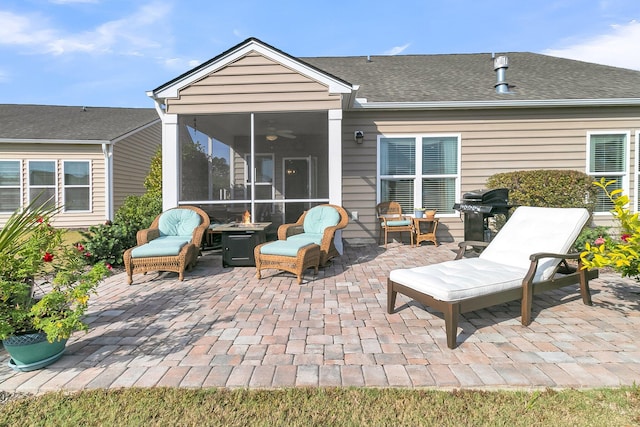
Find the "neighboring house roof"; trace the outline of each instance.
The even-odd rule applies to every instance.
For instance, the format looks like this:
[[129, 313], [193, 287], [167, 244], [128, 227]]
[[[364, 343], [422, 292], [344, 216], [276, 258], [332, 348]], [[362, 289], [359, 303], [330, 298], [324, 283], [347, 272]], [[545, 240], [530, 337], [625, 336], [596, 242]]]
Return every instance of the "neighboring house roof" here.
[[107, 142], [116, 140], [132, 132], [145, 127], [160, 120], [157, 111], [152, 108], [121, 108], [41, 105], [0, 104], [0, 142], [41, 140], [52, 141], [84, 141]]
[[323, 57], [299, 58], [303, 61], [351, 83], [359, 86], [357, 98], [366, 98], [367, 102], [423, 102], [517, 100], [559, 100], [640, 98], [640, 71], [619, 68], [525, 52], [500, 53], [508, 57], [509, 63], [505, 79], [512, 94], [497, 94], [494, 88], [497, 80], [492, 54], [397, 55], [393, 56]]

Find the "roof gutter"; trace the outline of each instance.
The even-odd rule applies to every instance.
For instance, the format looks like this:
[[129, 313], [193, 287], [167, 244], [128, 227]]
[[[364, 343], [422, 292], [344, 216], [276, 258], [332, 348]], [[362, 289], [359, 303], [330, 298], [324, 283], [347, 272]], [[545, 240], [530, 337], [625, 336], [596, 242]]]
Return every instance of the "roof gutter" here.
[[612, 98], [610, 99], [569, 99], [535, 100], [510, 100], [456, 101], [414, 102], [364, 102], [356, 103], [351, 110], [379, 110], [383, 109], [388, 110], [438, 110], [461, 109], [487, 109], [520, 108], [559, 107], [583, 107], [606, 106], [640, 106], [640, 98]]

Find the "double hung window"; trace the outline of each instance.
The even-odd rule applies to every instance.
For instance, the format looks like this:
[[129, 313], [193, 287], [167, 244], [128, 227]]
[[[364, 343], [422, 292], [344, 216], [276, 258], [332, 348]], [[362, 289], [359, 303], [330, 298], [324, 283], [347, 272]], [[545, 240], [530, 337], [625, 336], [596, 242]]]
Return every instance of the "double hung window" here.
[[66, 212], [73, 211], [89, 211], [91, 206], [90, 199], [90, 161], [64, 161], [63, 165], [64, 175], [64, 209]]
[[459, 189], [460, 172], [460, 135], [417, 135], [415, 136], [389, 137], [384, 136], [379, 139], [378, 161], [379, 192], [378, 201], [395, 201], [399, 202], [405, 213], [412, 213], [414, 208], [423, 207], [429, 209], [437, 209], [439, 214], [454, 214], [453, 206]]
[[37, 200], [36, 204], [48, 207], [52, 207], [56, 206], [56, 161], [28, 161], [28, 187], [29, 203]]
[[0, 212], [12, 212], [20, 206], [21, 194], [21, 181], [20, 176], [21, 162], [18, 160], [4, 160], [0, 162]]
[[[599, 181], [603, 177], [608, 181], [615, 181], [608, 188], [609, 192], [615, 189], [622, 189], [624, 192], [628, 192], [627, 156], [629, 133], [611, 133], [590, 133], [588, 136], [588, 150], [587, 173], [593, 177], [594, 181]], [[598, 192], [595, 210], [596, 213], [608, 213], [613, 207], [611, 202], [606, 196], [603, 190]]]

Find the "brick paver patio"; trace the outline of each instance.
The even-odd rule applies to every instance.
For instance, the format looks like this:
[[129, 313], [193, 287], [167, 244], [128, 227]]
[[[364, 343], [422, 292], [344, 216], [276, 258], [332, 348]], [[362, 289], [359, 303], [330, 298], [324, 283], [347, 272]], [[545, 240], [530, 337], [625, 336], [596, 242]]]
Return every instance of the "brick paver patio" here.
[[0, 349], [0, 391], [38, 393], [55, 390], [161, 386], [184, 387], [238, 387], [261, 388], [301, 386], [353, 386], [453, 388], [552, 388], [620, 386], [640, 383], [640, 288], [632, 280], [622, 280], [617, 274], [601, 274], [601, 278], [592, 282], [593, 307], [582, 305], [576, 286], [545, 294], [534, 299], [534, 322], [527, 328], [519, 323], [519, 302], [502, 305], [464, 315], [460, 322], [459, 347], [453, 351], [446, 348], [443, 318], [399, 294], [396, 314], [386, 314], [386, 280], [390, 269], [440, 262], [454, 257], [452, 242], [436, 248], [429, 244], [416, 248], [394, 242], [386, 249], [375, 245], [347, 246], [344, 255], [314, 277], [309, 269], [301, 286], [291, 274], [266, 269], [264, 278], [257, 281], [253, 267], [222, 268], [221, 255], [208, 251], [181, 283], [173, 273], [135, 275], [133, 286], [127, 286], [124, 272], [103, 282], [89, 309], [90, 333], [76, 333], [68, 342], [66, 356], [47, 368], [19, 374], [7, 367], [8, 355]]

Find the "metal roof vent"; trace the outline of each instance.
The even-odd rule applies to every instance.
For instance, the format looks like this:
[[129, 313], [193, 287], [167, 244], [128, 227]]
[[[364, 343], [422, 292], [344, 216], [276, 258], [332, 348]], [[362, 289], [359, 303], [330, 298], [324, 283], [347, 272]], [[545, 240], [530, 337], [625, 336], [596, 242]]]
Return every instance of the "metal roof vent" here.
[[496, 93], [505, 94], [510, 93], [508, 84], [506, 80], [506, 70], [508, 67], [508, 56], [498, 56], [494, 58], [494, 69], [497, 75], [497, 82], [495, 86]]

